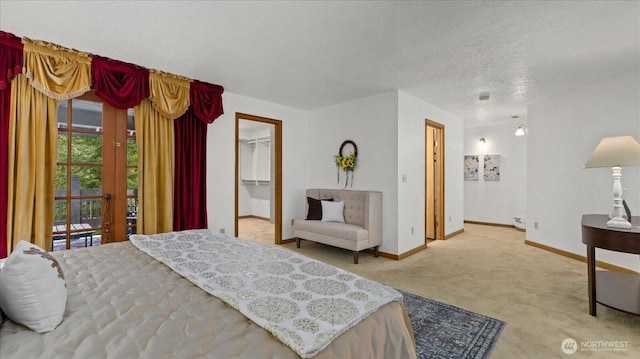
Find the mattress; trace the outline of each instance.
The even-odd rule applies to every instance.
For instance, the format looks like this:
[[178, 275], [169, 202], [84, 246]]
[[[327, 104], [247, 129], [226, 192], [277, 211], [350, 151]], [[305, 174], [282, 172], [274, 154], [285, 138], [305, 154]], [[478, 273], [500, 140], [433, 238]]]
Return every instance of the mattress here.
[[[59, 262], [65, 274], [68, 296], [63, 322], [53, 331], [41, 335], [9, 321], [0, 326], [0, 358], [197, 358], [299, 358], [295, 352], [275, 338], [271, 334], [219, 299], [204, 291], [163, 264], [138, 249], [128, 242], [51, 253]], [[415, 347], [411, 325], [402, 302], [395, 301], [385, 305], [340, 336], [315, 357], [319, 358], [416, 358]]]

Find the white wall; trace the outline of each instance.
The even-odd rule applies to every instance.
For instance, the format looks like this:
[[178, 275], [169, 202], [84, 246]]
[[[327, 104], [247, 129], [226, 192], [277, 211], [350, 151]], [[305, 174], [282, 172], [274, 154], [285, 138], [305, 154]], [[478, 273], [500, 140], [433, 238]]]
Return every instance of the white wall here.
[[[463, 120], [430, 104], [416, 98], [402, 91], [398, 91], [398, 139], [397, 174], [395, 179], [398, 187], [397, 219], [398, 223], [398, 254], [403, 253], [424, 244], [425, 210], [425, 120], [427, 119], [444, 125], [445, 171], [445, 187], [444, 230], [445, 236], [462, 229], [464, 224], [463, 211], [464, 204], [463, 191]], [[402, 183], [402, 175], [406, 175], [407, 181]], [[411, 227], [415, 229], [411, 235]]]
[[[488, 126], [465, 128], [464, 139], [464, 155], [479, 155], [479, 181], [464, 181], [464, 220], [513, 225], [513, 217], [526, 218], [526, 159], [527, 136], [515, 136], [515, 129], [523, 123], [505, 123]], [[500, 155], [500, 181], [483, 181], [484, 155], [495, 154]], [[486, 143], [483, 147], [479, 142], [479, 138], [485, 138]]]
[[235, 94], [225, 91], [223, 98], [225, 114], [221, 116], [208, 128], [207, 151], [207, 199], [208, 221], [209, 228], [216, 231], [224, 227], [227, 233], [233, 234], [235, 197], [234, 193], [235, 169], [235, 114], [238, 112], [275, 119], [282, 121], [283, 141], [283, 192], [283, 219], [282, 223], [283, 227], [282, 239], [293, 238], [291, 223], [291, 218], [300, 218], [300, 213], [304, 212], [304, 191], [306, 187], [306, 170], [304, 164], [307, 160], [306, 148], [307, 118], [307, 112]]
[[[636, 140], [640, 140], [640, 72], [634, 72], [539, 102], [528, 107], [527, 214], [527, 240], [581, 255], [586, 257], [586, 247], [581, 241], [581, 228], [580, 223], [582, 214], [593, 213], [608, 214], [612, 207], [612, 187], [611, 170], [606, 168], [582, 169], [584, 164], [603, 137], [625, 135], [632, 135]], [[624, 167], [622, 185], [630, 188], [625, 197], [633, 215], [640, 215], [640, 167]], [[635, 270], [640, 272], [639, 256], [598, 250], [596, 254], [598, 260]], [[534, 228], [534, 222], [538, 222], [538, 229]]]
[[[338, 153], [340, 145], [346, 140], [353, 140], [358, 148], [357, 167], [354, 176], [354, 184], [347, 189], [360, 190], [373, 190], [382, 191], [383, 214], [382, 239], [381, 251], [389, 253], [397, 253], [398, 242], [397, 237], [397, 124], [397, 93], [393, 91], [310, 111], [308, 119], [307, 146], [308, 156], [300, 164], [306, 165], [307, 188], [344, 188], [344, 176], [341, 174], [341, 182], [337, 184], [337, 174], [334, 158]], [[297, 218], [304, 217], [304, 198], [299, 198], [302, 209]]]
[[[463, 228], [463, 211], [462, 154], [463, 120], [401, 91], [392, 91], [385, 93], [331, 106], [310, 112], [308, 128], [309, 143], [307, 169], [307, 183], [309, 188], [343, 188], [344, 178], [338, 185], [336, 177], [336, 169], [333, 159], [345, 139], [354, 140], [358, 146], [358, 164], [352, 189], [365, 190], [378, 190], [383, 192], [383, 243], [379, 250], [393, 254], [400, 254], [424, 245], [425, 188], [425, 119], [445, 124], [445, 236]], [[406, 175], [407, 182], [402, 182], [402, 174]], [[415, 230], [412, 236], [411, 227]]]

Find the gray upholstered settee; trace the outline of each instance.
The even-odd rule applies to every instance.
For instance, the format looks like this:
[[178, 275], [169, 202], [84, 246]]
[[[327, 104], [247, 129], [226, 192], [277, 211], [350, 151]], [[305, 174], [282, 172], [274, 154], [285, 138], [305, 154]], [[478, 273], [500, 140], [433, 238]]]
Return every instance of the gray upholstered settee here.
[[358, 264], [358, 253], [363, 250], [373, 248], [375, 257], [378, 257], [378, 249], [382, 241], [382, 193], [377, 191], [336, 190], [332, 189], [307, 189], [306, 196], [316, 199], [331, 199], [335, 202], [344, 201], [344, 217], [345, 223], [335, 222], [327, 222], [319, 220], [305, 220], [295, 219], [293, 226], [293, 232], [297, 242], [297, 247], [300, 248], [300, 240], [303, 239], [325, 244], [353, 251], [354, 263]]

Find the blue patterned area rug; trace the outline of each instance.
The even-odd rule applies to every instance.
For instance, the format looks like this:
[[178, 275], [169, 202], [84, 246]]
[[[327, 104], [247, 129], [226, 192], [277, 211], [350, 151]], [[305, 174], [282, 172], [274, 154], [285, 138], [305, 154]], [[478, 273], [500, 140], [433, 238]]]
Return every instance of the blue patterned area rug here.
[[413, 328], [417, 349], [417, 355], [418, 359], [435, 358], [465, 358], [481, 359], [488, 358], [506, 323], [502, 321], [453, 306], [399, 290], [402, 295]]

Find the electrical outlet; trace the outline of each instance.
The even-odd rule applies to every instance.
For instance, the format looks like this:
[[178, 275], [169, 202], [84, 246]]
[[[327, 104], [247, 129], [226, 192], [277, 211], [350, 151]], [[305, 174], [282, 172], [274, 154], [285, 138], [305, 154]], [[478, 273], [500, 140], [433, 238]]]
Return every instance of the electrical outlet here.
[[407, 182], [407, 178], [406, 174], [403, 174], [402, 177], [402, 182], [405, 183]]
[[538, 227], [538, 222], [534, 222], [534, 229], [536, 229], [537, 231]]
[[223, 234], [225, 233], [225, 228], [220, 228], [220, 233], [224, 233]]
[[449, 217], [449, 222], [453, 221], [452, 220], [452, 218], [450, 215]]
[[295, 219], [291, 219], [291, 224], [293, 227]]
[[411, 235], [415, 234], [414, 233], [414, 227], [411, 227]]

